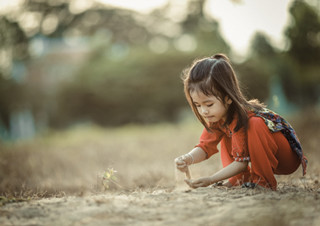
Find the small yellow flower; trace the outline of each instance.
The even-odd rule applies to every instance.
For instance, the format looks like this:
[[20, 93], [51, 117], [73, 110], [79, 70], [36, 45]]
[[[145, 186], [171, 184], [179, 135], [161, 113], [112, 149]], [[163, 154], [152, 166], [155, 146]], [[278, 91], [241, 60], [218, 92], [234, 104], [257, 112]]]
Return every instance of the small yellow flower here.
[[119, 186], [119, 184], [115, 182], [119, 179], [115, 176], [115, 174], [117, 171], [112, 168], [109, 168], [104, 172], [103, 177], [103, 184], [106, 189], [110, 188], [109, 187], [109, 184], [112, 183], [113, 183]]

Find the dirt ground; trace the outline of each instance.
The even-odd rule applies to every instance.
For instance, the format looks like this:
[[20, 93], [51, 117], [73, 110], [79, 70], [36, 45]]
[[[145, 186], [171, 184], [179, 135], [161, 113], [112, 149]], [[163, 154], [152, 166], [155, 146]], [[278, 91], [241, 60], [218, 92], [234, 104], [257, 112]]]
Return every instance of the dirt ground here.
[[[0, 225], [103, 225], [244, 225], [307, 225], [316, 226], [320, 225], [320, 178], [319, 129], [313, 121], [308, 124], [304, 122], [295, 124], [309, 162], [306, 177], [301, 177], [302, 171], [300, 167], [294, 174], [286, 176], [277, 176], [278, 190], [274, 191], [242, 188], [227, 188], [219, 186], [195, 189], [189, 189], [183, 182], [183, 175], [176, 176], [173, 162], [174, 158], [189, 151], [198, 141], [202, 128], [198, 123], [190, 122], [177, 125], [129, 126], [116, 129], [104, 129], [93, 126], [80, 126], [61, 132], [50, 132], [31, 141], [0, 144]], [[204, 162], [190, 167], [193, 178], [212, 174], [221, 168], [220, 157], [217, 155]], [[101, 177], [112, 168], [117, 171], [106, 185]]]
[[25, 202], [9, 204], [2, 207], [0, 211], [0, 225], [91, 225], [95, 226], [102, 225], [198, 225], [303, 225], [315, 226], [320, 225], [320, 189], [316, 192], [308, 192], [301, 188], [283, 187], [278, 192], [251, 190], [238, 188], [230, 189], [215, 187], [213, 188], [203, 188], [192, 190], [184, 189], [168, 190], [158, 189], [147, 191], [121, 192], [108, 192], [104, 194], [77, 196], [69, 196], [58, 198], [47, 198]]

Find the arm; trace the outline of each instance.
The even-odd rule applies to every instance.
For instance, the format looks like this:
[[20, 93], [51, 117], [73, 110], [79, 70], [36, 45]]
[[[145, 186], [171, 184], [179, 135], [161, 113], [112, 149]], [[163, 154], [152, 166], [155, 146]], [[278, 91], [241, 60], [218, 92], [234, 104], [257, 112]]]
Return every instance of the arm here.
[[193, 164], [201, 162], [205, 160], [207, 156], [206, 152], [201, 149], [200, 147], [197, 147], [193, 149], [187, 154], [189, 154], [189, 158], [187, 160], [189, 164]]
[[223, 134], [220, 130], [216, 130], [212, 133], [207, 131], [207, 129], [204, 129], [201, 135], [199, 144], [187, 154], [181, 156], [175, 159], [176, 166], [180, 171], [185, 172], [188, 165], [201, 162], [202, 161], [209, 158], [212, 155], [218, 152], [217, 146], [220, 141], [221, 141]]
[[213, 175], [208, 177], [205, 177], [194, 180], [185, 180], [188, 185], [193, 188], [204, 187], [208, 186], [212, 184], [231, 177], [236, 175], [240, 173], [245, 170], [246, 170], [248, 163], [247, 161], [243, 162], [240, 162], [234, 161], [226, 167], [222, 169]]
[[189, 153], [179, 157], [175, 159], [176, 168], [183, 172], [186, 172], [187, 168], [187, 166], [193, 164], [201, 162], [206, 159], [207, 155], [200, 147], [195, 147], [197, 148], [192, 149]]

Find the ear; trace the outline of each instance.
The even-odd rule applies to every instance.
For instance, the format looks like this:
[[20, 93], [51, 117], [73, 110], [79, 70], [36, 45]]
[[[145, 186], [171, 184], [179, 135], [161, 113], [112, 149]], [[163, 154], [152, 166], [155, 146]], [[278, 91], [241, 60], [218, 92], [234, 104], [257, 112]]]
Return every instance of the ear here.
[[233, 102], [232, 99], [227, 96], [225, 98], [225, 103], [229, 105]]

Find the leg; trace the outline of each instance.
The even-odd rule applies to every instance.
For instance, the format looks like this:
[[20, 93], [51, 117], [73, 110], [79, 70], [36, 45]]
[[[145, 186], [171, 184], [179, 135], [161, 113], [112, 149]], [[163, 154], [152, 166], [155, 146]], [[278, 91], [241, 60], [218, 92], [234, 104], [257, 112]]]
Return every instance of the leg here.
[[266, 125], [262, 119], [258, 117], [253, 117], [249, 119], [248, 134], [248, 147], [251, 163], [251, 176], [252, 182], [264, 187], [269, 188], [276, 190], [277, 186], [277, 182], [274, 176], [274, 171], [278, 165], [278, 161], [276, 157], [276, 154], [278, 150], [278, 147], [271, 133]]
[[278, 161], [278, 165], [276, 169], [274, 171], [275, 174], [282, 175], [280, 174], [285, 175], [290, 174], [296, 171], [300, 165], [302, 163], [301, 162], [297, 154], [293, 152], [287, 140], [281, 132], [277, 132], [272, 134], [274, 139], [277, 144], [278, 148], [278, 152], [276, 153], [276, 157]]

